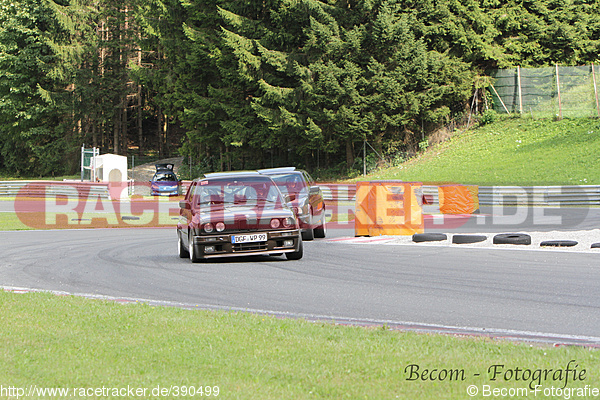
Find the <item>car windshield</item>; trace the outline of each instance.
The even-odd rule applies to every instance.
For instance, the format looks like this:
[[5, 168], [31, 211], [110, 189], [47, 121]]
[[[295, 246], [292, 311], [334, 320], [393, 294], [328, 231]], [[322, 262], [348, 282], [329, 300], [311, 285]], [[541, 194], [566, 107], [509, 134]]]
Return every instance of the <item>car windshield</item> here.
[[201, 181], [195, 186], [194, 195], [194, 203], [199, 205], [214, 204], [245, 204], [261, 202], [281, 202], [281, 194], [278, 188], [269, 178], [252, 176], [253, 177], [238, 177], [229, 179], [209, 180]]
[[156, 173], [153, 180], [156, 181], [165, 181], [172, 182], [177, 181], [177, 180], [176, 176], [172, 173]]
[[276, 184], [283, 194], [293, 194], [304, 193], [308, 191], [302, 179], [300, 174], [294, 173], [292, 174], [270, 175], [270, 176]]

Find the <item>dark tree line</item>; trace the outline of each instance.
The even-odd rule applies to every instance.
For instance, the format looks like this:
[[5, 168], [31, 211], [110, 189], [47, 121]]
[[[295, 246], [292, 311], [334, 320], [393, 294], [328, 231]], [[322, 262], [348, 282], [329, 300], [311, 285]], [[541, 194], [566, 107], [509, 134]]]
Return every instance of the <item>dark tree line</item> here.
[[73, 173], [79, 165], [78, 149], [83, 143], [120, 154], [165, 156], [181, 154], [203, 169], [239, 169], [292, 164], [311, 168], [352, 167], [365, 139], [381, 154], [413, 151], [431, 131], [465, 116], [475, 89], [479, 89], [487, 70], [513, 66], [576, 65], [597, 62], [600, 52], [600, 10], [597, 0], [552, 0], [518, 1], [482, 0], [323, 0], [120, 0], [0, 0], [0, 169], [25, 176]]

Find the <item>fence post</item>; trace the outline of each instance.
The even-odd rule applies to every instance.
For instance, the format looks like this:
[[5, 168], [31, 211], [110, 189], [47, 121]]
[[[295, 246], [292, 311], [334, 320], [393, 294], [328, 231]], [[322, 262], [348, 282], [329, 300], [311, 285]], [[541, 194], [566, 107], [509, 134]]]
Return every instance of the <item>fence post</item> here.
[[85, 144], [83, 144], [81, 150], [81, 182], [83, 182], [84, 178], [84, 166]]
[[558, 99], [559, 112], [558, 116], [558, 120], [562, 120], [562, 112], [561, 95], [560, 88], [559, 73], [558, 64], [555, 64], [556, 76], [557, 91]]
[[600, 107], [599, 103], [597, 87], [595, 73], [595, 66], [593, 62], [592, 65], [592, 73], [593, 83], [595, 96], [596, 106], [599, 119], [600, 117]]
[[490, 84], [491, 87], [501, 103], [503, 107], [507, 113], [507, 114], [511, 114], [510, 113], [502, 99], [495, 88], [493, 84]]
[[521, 71], [520, 66], [517, 66], [517, 71], [518, 85], [519, 105], [520, 114], [523, 114], [522, 93], [521, 78]]

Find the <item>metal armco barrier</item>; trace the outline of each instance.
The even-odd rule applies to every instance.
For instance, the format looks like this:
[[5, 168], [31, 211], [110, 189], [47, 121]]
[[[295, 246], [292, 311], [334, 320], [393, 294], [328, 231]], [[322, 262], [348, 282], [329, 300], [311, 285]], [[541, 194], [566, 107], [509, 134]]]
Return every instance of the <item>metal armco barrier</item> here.
[[479, 188], [479, 197], [480, 205], [510, 205], [551, 206], [567, 205], [588, 206], [600, 205], [600, 186], [588, 185], [582, 185], [580, 186], [538, 186], [530, 187], [508, 186], [497, 186], [489, 187], [483, 186]]
[[[479, 202], [480, 206], [507, 205], [556, 206], [560, 205], [589, 206], [600, 206], [600, 186], [590, 185], [572, 186], [479, 186]], [[355, 201], [356, 189], [355, 184], [321, 184], [325, 200], [334, 202], [343, 201]], [[423, 195], [428, 196], [433, 199], [433, 204], [439, 204], [438, 186], [423, 185]]]
[[0, 181], [0, 196], [5, 196], [14, 197], [18, 195], [25, 197], [36, 197], [55, 196], [60, 195], [77, 197], [81, 193], [89, 190], [89, 195], [102, 198], [109, 198], [108, 183], [97, 183], [73, 181]]
[[[479, 202], [480, 206], [505, 205], [509, 206], [514, 205], [551, 206], [565, 205], [584, 206], [600, 206], [600, 186], [592, 185], [574, 185], [567, 186], [479, 186]], [[29, 197], [41, 197], [47, 195], [56, 195], [75, 196], [83, 190], [89, 190], [89, 195], [105, 198], [109, 198], [108, 183], [97, 183], [73, 181], [0, 181], [0, 196], [14, 197], [18, 195]], [[323, 183], [319, 185], [322, 189], [326, 201], [339, 202], [343, 201], [354, 202], [356, 198], [356, 184], [341, 184]], [[428, 185], [422, 185], [423, 194], [432, 198], [434, 204], [439, 204], [438, 186]], [[183, 194], [184, 194], [190, 181], [182, 181]]]
[[321, 183], [317, 184], [322, 188], [323, 196], [325, 201], [334, 201], [332, 202], [349, 201], [354, 202], [356, 198], [356, 184], [341, 184], [325, 183]]

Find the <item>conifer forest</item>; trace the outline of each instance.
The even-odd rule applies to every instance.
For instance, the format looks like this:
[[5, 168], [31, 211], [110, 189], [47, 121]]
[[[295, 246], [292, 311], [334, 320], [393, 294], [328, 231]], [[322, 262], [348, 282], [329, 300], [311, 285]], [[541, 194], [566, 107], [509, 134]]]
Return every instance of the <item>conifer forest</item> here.
[[[26, 177], [72, 174], [78, 170], [82, 145], [121, 155], [162, 158], [181, 155], [202, 170], [210, 171], [294, 165], [310, 169], [355, 169], [365, 143], [383, 157], [408, 156], [435, 130], [464, 122], [473, 110], [473, 99], [485, 99], [491, 70], [510, 67], [573, 66], [600, 62], [600, 1], [594, 0], [129, 0], [0, 0], [0, 172]], [[486, 109], [482, 101], [477, 111]]]

